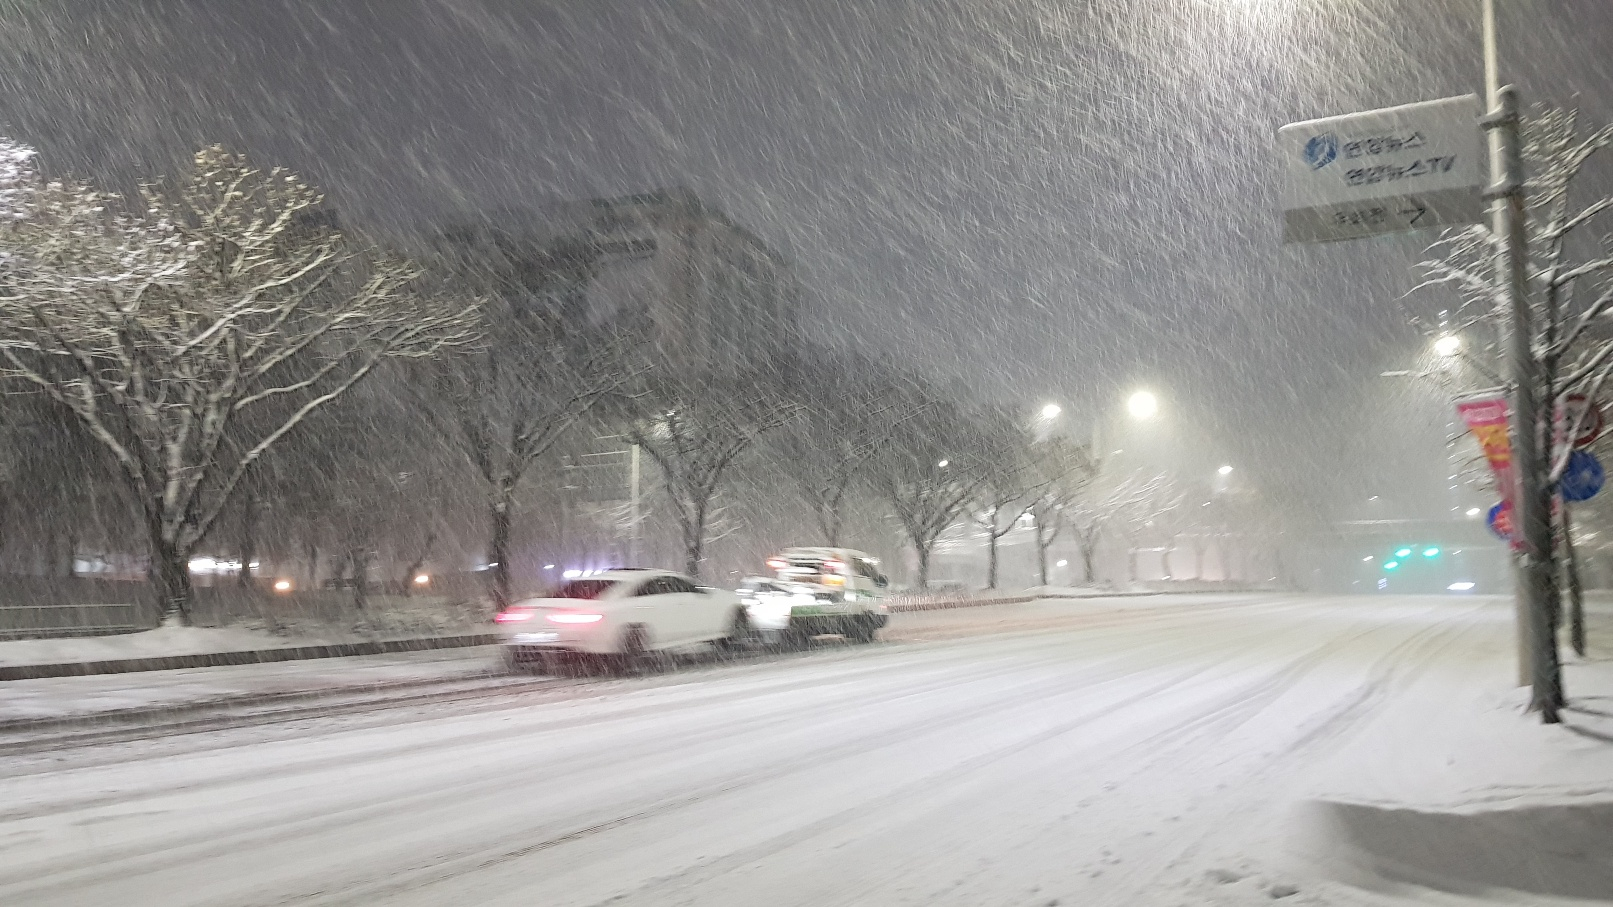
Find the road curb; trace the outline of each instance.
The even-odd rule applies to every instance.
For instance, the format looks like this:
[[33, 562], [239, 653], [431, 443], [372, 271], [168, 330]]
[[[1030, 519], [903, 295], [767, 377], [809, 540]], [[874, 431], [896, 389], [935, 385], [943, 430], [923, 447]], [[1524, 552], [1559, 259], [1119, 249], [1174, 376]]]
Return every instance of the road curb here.
[[470, 647], [495, 644], [498, 640], [497, 634], [468, 634], [455, 636], [366, 641], [347, 643], [169, 656], [31, 665], [0, 666], [0, 681], [21, 680], [180, 669], [234, 666], [310, 659], [384, 654]]
[[996, 598], [964, 599], [935, 602], [891, 605], [886, 609], [892, 613], [898, 613], [1026, 603], [1034, 601], [1051, 599], [1072, 600], [1159, 596], [1170, 594], [1194, 594], [1180, 592], [1147, 590], [1083, 593], [1053, 593]]

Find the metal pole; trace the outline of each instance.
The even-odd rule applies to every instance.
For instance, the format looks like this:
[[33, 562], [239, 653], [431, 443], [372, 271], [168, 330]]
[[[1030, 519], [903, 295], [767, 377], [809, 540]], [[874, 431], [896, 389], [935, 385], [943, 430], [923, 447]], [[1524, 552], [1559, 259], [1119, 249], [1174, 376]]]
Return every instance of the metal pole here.
[[630, 457], [630, 495], [631, 499], [629, 545], [629, 566], [639, 566], [640, 508], [640, 483], [641, 479], [640, 460], [640, 446], [632, 443]]
[[1515, 530], [1523, 542], [1517, 557], [1520, 601], [1528, 613], [1531, 707], [1541, 711], [1544, 723], [1558, 723], [1562, 695], [1551, 609], [1553, 549], [1550, 503], [1539, 418], [1541, 378], [1532, 347], [1533, 336], [1527, 294], [1527, 241], [1525, 225], [1523, 165], [1519, 132], [1519, 106], [1515, 90], [1509, 85], [1499, 91], [1499, 105], [1484, 120], [1484, 127], [1499, 137], [1502, 178], [1488, 192], [1498, 203], [1497, 222], [1499, 290], [1509, 310], [1508, 359], [1512, 391], [1511, 424], [1512, 455], [1517, 486], [1514, 497]]
[[[1501, 106], [1498, 55], [1498, 33], [1495, 0], [1482, 0], [1482, 34], [1486, 111], [1497, 111]], [[1514, 558], [1515, 606], [1514, 622], [1517, 652], [1517, 684], [1523, 687], [1532, 682], [1529, 601], [1524, 573]], [[1491, 186], [1502, 186], [1505, 177], [1501, 129], [1488, 129]], [[1507, 234], [1506, 205], [1502, 198], [1492, 199], [1491, 214], [1492, 236], [1499, 238]], [[1497, 294], [1498, 324], [1507, 325], [1507, 314], [1503, 309], [1508, 304], [1503, 294]]]

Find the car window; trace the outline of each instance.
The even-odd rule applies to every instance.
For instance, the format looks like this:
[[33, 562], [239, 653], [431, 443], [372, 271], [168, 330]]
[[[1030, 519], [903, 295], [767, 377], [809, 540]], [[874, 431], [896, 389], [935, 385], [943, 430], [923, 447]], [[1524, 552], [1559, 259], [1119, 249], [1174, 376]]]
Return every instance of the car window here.
[[667, 594], [670, 590], [665, 579], [661, 578], [654, 578], [644, 583], [634, 594], [640, 597]]
[[870, 579], [876, 579], [878, 575], [878, 571], [870, 562], [864, 559], [859, 558], [854, 561], [858, 574]]
[[671, 592], [680, 593], [695, 593], [699, 592], [699, 588], [692, 583], [680, 577], [668, 577], [665, 580]]
[[593, 600], [600, 598], [617, 583], [612, 580], [587, 579], [568, 582], [557, 589], [551, 597], [555, 598]]

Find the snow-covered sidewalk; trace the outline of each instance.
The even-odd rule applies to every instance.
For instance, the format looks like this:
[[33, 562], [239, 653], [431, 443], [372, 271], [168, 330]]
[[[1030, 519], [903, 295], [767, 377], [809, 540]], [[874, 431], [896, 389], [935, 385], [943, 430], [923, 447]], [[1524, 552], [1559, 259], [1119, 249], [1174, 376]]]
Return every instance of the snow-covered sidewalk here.
[[7, 681], [0, 688], [0, 727], [25, 721], [99, 717], [135, 710], [192, 708], [294, 694], [323, 695], [384, 687], [467, 679], [484, 675], [496, 669], [496, 653], [484, 647], [183, 670]]

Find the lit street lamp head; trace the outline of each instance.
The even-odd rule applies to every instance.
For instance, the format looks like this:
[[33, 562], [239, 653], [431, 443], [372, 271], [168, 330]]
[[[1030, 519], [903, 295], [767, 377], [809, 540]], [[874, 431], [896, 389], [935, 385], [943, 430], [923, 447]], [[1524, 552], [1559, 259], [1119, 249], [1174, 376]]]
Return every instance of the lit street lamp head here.
[[1230, 465], [1221, 465], [1217, 471], [1220, 476], [1229, 476], [1233, 471], [1233, 467]]
[[1062, 412], [1062, 408], [1059, 404], [1053, 403], [1048, 403], [1042, 407], [1040, 415], [1043, 420], [1052, 420], [1057, 418]]
[[1436, 354], [1442, 357], [1453, 357], [1460, 349], [1462, 340], [1456, 335], [1444, 335], [1435, 340], [1433, 347]]
[[1157, 398], [1153, 393], [1145, 390], [1139, 390], [1131, 395], [1127, 402], [1128, 411], [1132, 417], [1141, 420], [1152, 419], [1158, 412], [1159, 406]]

